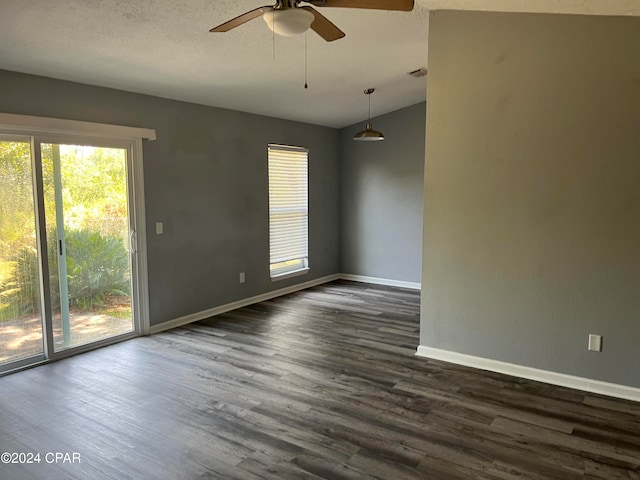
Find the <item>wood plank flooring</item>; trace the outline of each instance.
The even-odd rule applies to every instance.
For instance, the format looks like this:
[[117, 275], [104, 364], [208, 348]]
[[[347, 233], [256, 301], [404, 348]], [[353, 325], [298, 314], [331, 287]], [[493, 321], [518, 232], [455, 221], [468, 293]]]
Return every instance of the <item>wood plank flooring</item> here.
[[[132, 340], [41, 367], [0, 378], [0, 452], [31, 452], [43, 455], [41, 464], [15, 465], [0, 464], [0, 479], [155, 479], [383, 479], [640, 479], [640, 404], [585, 393], [416, 357], [419, 326], [419, 294], [410, 290], [338, 281], [238, 310], [168, 332]], [[80, 455], [80, 463], [46, 463], [44, 455], [57, 452]]]

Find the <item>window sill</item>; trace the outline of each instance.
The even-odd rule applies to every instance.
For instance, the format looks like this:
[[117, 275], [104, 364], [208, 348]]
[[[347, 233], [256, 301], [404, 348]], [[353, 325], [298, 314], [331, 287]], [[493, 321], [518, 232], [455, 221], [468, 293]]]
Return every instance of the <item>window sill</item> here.
[[271, 281], [273, 282], [295, 277], [303, 275], [305, 275], [311, 270], [307, 267], [301, 269], [276, 275], [271, 277]]

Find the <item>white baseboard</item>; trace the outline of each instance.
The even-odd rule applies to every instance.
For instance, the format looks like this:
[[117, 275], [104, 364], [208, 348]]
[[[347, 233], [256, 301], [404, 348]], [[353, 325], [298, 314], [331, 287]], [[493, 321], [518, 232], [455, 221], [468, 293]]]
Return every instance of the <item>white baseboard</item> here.
[[149, 334], [153, 334], [182, 326], [233, 310], [281, 296], [318, 285], [340, 279], [376, 284], [401, 287], [420, 290], [421, 284], [417, 283], [372, 277], [348, 274], [334, 274], [306, 282], [294, 285], [237, 301], [167, 321], [157, 325], [152, 325], [149, 329]]
[[383, 285], [400, 287], [404, 288], [420, 290], [421, 288], [421, 283], [411, 282], [396, 280], [358, 275], [348, 274], [340, 274], [338, 278], [345, 280], [361, 282], [375, 284]]
[[633, 401], [640, 401], [640, 388], [632, 387], [579, 377], [495, 360], [420, 345], [417, 349], [416, 356], [425, 357], [471, 367], [481, 369], [556, 385]]
[[271, 299], [311, 287], [336, 280], [340, 278], [339, 274], [334, 274], [269, 292], [230, 303], [181, 317], [156, 325], [151, 326], [149, 330], [150, 335], [170, 329], [182, 326], [233, 310]]

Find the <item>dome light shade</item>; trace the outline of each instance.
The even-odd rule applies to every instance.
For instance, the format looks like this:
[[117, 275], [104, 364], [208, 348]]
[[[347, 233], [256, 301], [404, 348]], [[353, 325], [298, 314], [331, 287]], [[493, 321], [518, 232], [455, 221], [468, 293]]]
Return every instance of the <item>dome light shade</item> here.
[[302, 8], [283, 8], [281, 9], [276, 9], [264, 12], [262, 16], [269, 28], [276, 34], [284, 36], [292, 36], [304, 33], [311, 25], [315, 18], [312, 12]]

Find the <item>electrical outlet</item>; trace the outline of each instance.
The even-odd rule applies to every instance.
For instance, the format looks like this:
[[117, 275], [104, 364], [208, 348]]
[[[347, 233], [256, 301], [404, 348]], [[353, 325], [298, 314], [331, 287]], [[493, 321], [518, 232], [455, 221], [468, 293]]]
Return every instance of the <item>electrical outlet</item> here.
[[155, 227], [156, 225], [156, 234], [158, 235], [162, 235], [163, 233], [163, 223], [161, 222], [156, 222]]
[[590, 351], [594, 351], [601, 352], [602, 350], [602, 337], [601, 335], [589, 334], [588, 349]]
[[239, 275], [239, 283], [245, 283], [245, 272], [240, 272]]

